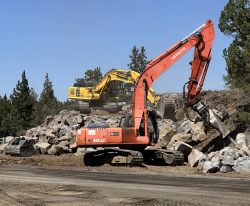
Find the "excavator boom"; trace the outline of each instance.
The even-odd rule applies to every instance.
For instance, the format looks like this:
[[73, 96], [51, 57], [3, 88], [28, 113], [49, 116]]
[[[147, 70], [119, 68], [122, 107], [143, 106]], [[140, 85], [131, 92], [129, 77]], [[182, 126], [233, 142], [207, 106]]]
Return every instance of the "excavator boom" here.
[[[197, 103], [197, 98], [202, 87], [203, 83], [209, 63], [211, 59], [211, 49], [213, 41], [215, 36], [213, 24], [213, 20], [208, 20], [206, 23], [181, 41], [177, 42], [176, 44], [159, 56], [151, 61], [149, 63], [144, 71], [141, 75], [136, 81], [133, 94], [132, 117], [136, 129], [139, 129], [143, 112], [145, 106], [144, 95], [144, 83], [146, 86], [146, 95], [148, 95], [148, 91], [151, 86], [155, 80], [178, 60], [195, 45], [195, 51], [193, 61], [192, 61], [190, 81], [188, 87], [188, 93], [187, 102], [192, 102], [192, 104]], [[200, 88], [197, 87], [200, 80]], [[201, 79], [202, 72], [203, 74]]]

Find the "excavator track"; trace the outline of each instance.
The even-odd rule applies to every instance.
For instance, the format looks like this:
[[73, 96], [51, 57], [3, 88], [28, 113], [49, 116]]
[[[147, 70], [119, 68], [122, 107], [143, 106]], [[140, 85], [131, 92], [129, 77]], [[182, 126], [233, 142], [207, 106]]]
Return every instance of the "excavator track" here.
[[185, 159], [183, 153], [179, 151], [175, 151], [164, 149], [156, 149], [154, 150], [146, 150], [142, 151], [143, 156], [144, 160], [144, 163], [148, 164], [165, 165], [181, 165], [184, 163]]
[[79, 109], [81, 114], [89, 114], [91, 110], [90, 111], [89, 103], [87, 102], [79, 101]]
[[86, 166], [93, 166], [102, 165], [106, 163], [117, 166], [141, 166], [143, 162], [143, 157], [141, 152], [132, 150], [128, 150], [116, 148], [105, 148], [102, 150], [97, 150], [99, 151], [85, 153], [84, 158], [84, 162]]
[[116, 102], [107, 102], [107, 111], [110, 113], [116, 113], [118, 111], [118, 107]]
[[175, 119], [175, 111], [176, 107], [175, 102], [173, 99], [163, 99], [163, 98], [159, 100], [157, 106], [157, 110], [159, 113], [162, 119], [170, 119], [174, 121]]

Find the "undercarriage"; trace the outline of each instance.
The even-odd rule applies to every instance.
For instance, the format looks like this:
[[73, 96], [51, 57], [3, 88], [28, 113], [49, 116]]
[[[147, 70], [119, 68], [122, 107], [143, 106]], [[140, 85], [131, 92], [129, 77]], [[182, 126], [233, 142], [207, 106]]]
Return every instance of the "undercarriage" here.
[[182, 152], [176, 151], [172, 151], [164, 149], [144, 150], [139, 151], [116, 148], [106, 148], [93, 152], [89, 152], [85, 153], [84, 158], [84, 162], [86, 166], [99, 166], [105, 164], [110, 164], [116, 166], [142, 166], [143, 163], [147, 164], [162, 165], [182, 165], [184, 162], [184, 156]]

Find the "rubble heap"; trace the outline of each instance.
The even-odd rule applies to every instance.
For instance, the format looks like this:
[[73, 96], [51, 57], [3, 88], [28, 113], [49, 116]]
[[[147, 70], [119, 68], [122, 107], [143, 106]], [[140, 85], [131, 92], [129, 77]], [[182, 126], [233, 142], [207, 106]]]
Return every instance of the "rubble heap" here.
[[104, 122], [108, 123], [112, 127], [117, 127], [119, 123], [120, 116], [106, 116], [88, 115], [82, 114], [78, 111], [72, 111], [62, 110], [59, 115], [54, 116], [48, 116], [43, 124], [37, 127], [31, 129], [27, 131], [25, 138], [28, 139], [32, 139], [36, 142], [34, 146], [39, 153], [44, 154], [59, 155], [62, 153], [72, 152], [76, 152], [77, 149], [75, 141], [76, 139], [76, 131], [81, 128], [87, 127], [89, 123], [98, 122]]
[[[222, 138], [220, 134], [217, 130], [209, 128], [201, 121], [197, 118], [197, 114], [191, 114], [192, 119], [196, 119], [196, 123], [184, 118], [181, 107], [181, 95], [177, 94], [163, 94], [175, 99], [176, 105], [176, 116], [179, 114], [175, 121], [168, 119], [157, 119], [159, 130], [159, 139], [155, 146], [146, 149], [162, 148], [166, 148], [170, 150], [182, 151], [188, 164], [192, 167], [196, 167], [205, 173], [221, 171], [225, 173], [232, 171], [245, 171], [250, 172], [250, 135], [243, 133], [235, 134], [234, 138], [236, 142], [235, 146], [228, 141]], [[104, 122], [108, 123], [110, 127], [117, 127], [119, 123], [121, 116], [131, 112], [131, 103], [123, 106], [122, 111], [115, 115], [104, 115], [101, 112], [96, 115], [81, 114], [77, 111], [61, 111], [59, 115], [53, 116], [48, 116], [43, 124], [27, 131], [25, 138], [34, 140], [34, 146], [40, 154], [60, 155], [62, 153], [74, 152], [77, 155], [81, 155], [87, 150], [93, 150], [93, 148], [76, 148], [75, 137], [76, 131], [80, 128], [87, 127], [89, 123], [100, 123]], [[222, 94], [223, 102], [229, 113], [224, 115], [221, 104], [218, 102], [213, 110], [216, 115], [222, 120], [233, 112], [235, 105], [235, 100], [230, 101]], [[214, 96], [208, 92], [208, 97], [214, 101]], [[14, 137], [8, 137], [7, 142], [11, 140]], [[4, 148], [4, 144], [0, 147]]]

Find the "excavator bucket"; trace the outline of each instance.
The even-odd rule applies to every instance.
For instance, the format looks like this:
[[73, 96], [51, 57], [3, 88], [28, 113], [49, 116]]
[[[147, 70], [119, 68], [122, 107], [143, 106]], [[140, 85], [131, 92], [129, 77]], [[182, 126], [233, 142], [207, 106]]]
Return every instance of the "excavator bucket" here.
[[5, 154], [8, 155], [20, 156], [25, 157], [32, 156], [34, 151], [34, 149], [33, 145], [32, 145], [30, 140], [24, 140], [26, 139], [19, 137], [15, 137], [17, 138], [12, 139], [5, 148]]
[[157, 109], [157, 114], [163, 119], [170, 119], [175, 120], [175, 101], [172, 99], [165, 99], [161, 98], [163, 99], [158, 100]]

